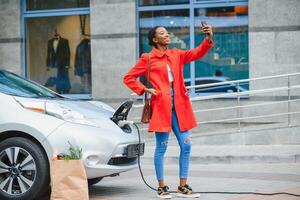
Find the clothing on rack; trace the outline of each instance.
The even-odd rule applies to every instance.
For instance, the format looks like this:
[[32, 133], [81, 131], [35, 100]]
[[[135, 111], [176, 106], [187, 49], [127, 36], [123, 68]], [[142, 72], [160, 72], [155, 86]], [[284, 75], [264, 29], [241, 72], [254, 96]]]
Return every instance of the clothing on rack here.
[[56, 85], [56, 91], [59, 93], [68, 93], [71, 87], [69, 78], [68, 69], [68, 68], [70, 64], [70, 51], [69, 44], [68, 40], [59, 36], [49, 40], [48, 43], [47, 59], [46, 61], [47, 67], [52, 68], [56, 68], [57, 70]]
[[62, 67], [69, 66], [70, 62], [70, 54], [69, 43], [67, 39], [60, 37], [56, 37], [58, 38], [53, 38], [48, 41], [47, 61], [47, 66], [51, 68], [57, 68]]
[[90, 39], [84, 38], [86, 39], [82, 39], [80, 43], [78, 45], [76, 49], [75, 62], [75, 75], [82, 77], [85, 75], [83, 74], [91, 74], [91, 52]]

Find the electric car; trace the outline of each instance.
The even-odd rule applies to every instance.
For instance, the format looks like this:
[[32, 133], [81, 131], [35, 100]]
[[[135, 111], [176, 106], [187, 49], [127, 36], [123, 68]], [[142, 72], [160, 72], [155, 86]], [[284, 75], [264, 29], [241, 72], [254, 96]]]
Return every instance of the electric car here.
[[139, 144], [139, 139], [136, 131], [130, 123], [126, 123], [127, 115], [132, 105], [132, 102], [126, 102], [116, 111], [108, 105], [98, 101], [90, 101], [72, 100], [54, 92], [36, 83], [4, 70], [0, 70], [0, 167], [0, 199], [11, 200], [20, 199], [25, 200], [29, 199], [31, 200], [41, 195], [49, 189], [49, 166], [54, 153], [67, 153], [70, 143], [82, 148], [82, 158], [86, 171], [89, 183], [94, 184], [98, 182], [104, 177], [117, 175], [123, 172], [137, 168], [137, 154], [143, 155], [144, 149], [144, 144]]

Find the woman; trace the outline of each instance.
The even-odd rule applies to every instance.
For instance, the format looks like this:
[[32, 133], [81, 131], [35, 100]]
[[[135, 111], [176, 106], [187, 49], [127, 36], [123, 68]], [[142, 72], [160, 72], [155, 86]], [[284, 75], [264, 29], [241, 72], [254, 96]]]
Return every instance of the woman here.
[[[163, 166], [164, 155], [166, 151], [168, 142], [169, 134], [172, 128], [180, 146], [180, 179], [177, 191], [177, 196], [186, 197], [199, 197], [199, 194], [193, 193], [192, 189], [187, 183], [190, 156], [191, 142], [188, 130], [197, 126], [196, 121], [184, 82], [183, 71], [184, 64], [197, 60], [205, 55], [213, 45], [212, 36], [213, 36], [212, 27], [208, 25], [202, 27], [202, 32], [207, 35], [200, 45], [193, 49], [185, 51], [177, 49], [167, 49], [170, 42], [169, 33], [164, 27], [158, 26], [151, 29], [148, 34], [149, 44], [154, 47], [149, 54], [143, 54], [137, 63], [124, 77], [124, 83], [133, 91], [137, 94], [141, 95], [146, 92], [151, 94], [151, 102], [152, 116], [149, 125], [148, 132], [155, 132], [156, 140], [156, 147], [154, 157], [154, 162], [158, 184], [158, 198], [172, 198], [164, 181]], [[136, 79], [141, 76], [147, 77], [148, 67], [148, 61], [150, 61], [150, 78], [149, 82], [153, 85], [153, 88], [148, 88]]]

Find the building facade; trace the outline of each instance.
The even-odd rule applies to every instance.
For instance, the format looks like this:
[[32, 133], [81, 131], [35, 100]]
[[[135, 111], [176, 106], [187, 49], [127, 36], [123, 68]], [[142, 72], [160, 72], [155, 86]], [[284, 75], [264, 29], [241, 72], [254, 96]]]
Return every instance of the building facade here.
[[[184, 73], [186, 85], [201, 84], [201, 78], [206, 77], [224, 76], [230, 80], [234, 80], [273, 75], [300, 72], [300, 0], [288, 0], [284, 3], [279, 0], [135, 0], [10, 0], [0, 0], [0, 64], [0, 68], [9, 70], [35, 81], [65, 95], [72, 95], [78, 98], [113, 99], [124, 99], [130, 97], [131, 91], [123, 85], [122, 77], [136, 62], [141, 53], [150, 51], [151, 47], [147, 43], [147, 31], [152, 27], [159, 25], [165, 26], [169, 31], [171, 36], [171, 48], [189, 49], [198, 45], [205, 36], [200, 33], [201, 21], [206, 21], [214, 27], [214, 33], [215, 47], [202, 59], [185, 66]], [[246, 89], [257, 89], [266, 85], [252, 83], [242, 86]], [[192, 90], [190, 95], [195, 96], [200, 93]], [[271, 85], [278, 83], [267, 82]]]

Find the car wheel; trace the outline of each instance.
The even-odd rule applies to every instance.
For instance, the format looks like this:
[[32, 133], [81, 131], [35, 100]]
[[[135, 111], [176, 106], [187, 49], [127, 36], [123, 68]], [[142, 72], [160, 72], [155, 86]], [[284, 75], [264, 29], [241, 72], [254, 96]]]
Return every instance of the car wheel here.
[[88, 186], [91, 186], [96, 184], [102, 180], [104, 178], [102, 177], [97, 177], [99, 178], [88, 179]]
[[41, 194], [44, 194], [49, 186], [49, 163], [47, 157], [39, 146], [32, 141], [26, 138], [14, 137], [15, 138], [10, 138], [0, 142], [0, 199], [13, 200], [31, 200], [37, 197]]

